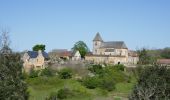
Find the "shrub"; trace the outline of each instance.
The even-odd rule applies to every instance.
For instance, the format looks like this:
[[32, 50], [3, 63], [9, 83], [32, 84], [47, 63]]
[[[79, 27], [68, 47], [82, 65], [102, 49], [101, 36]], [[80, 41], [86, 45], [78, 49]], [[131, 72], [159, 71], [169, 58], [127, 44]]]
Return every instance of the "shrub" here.
[[60, 78], [63, 79], [67, 79], [72, 78], [72, 70], [68, 68], [65, 68], [61, 70], [58, 72]]
[[28, 73], [27, 73], [24, 71], [23, 70], [21, 77], [23, 79], [27, 79], [29, 77]]
[[29, 75], [30, 78], [33, 78], [38, 77], [39, 71], [37, 71], [33, 69], [31, 69]]
[[55, 92], [51, 92], [49, 97], [45, 99], [48, 100], [57, 100], [57, 93]]
[[114, 68], [114, 69], [122, 71], [124, 71], [125, 66], [122, 64], [117, 64], [113, 66]]
[[94, 88], [98, 87], [99, 81], [100, 80], [96, 77], [85, 77], [83, 80], [83, 85], [90, 89], [94, 89]]
[[102, 66], [100, 65], [93, 65], [89, 67], [88, 70], [95, 74], [100, 74], [103, 70]]
[[100, 85], [99, 83], [100, 88], [105, 89], [109, 91], [111, 91], [115, 89], [115, 80], [111, 77], [103, 77], [100, 81]]
[[145, 100], [169, 100], [170, 98], [170, 80], [169, 82], [170, 78], [170, 69], [164, 66], [160, 66], [156, 65], [154, 66], [150, 66], [144, 67], [144, 68], [139, 74], [139, 78], [137, 82], [137, 86], [136, 84], [129, 98], [131, 100], [140, 100], [138, 99]]
[[73, 96], [73, 92], [69, 89], [67, 88], [63, 88], [65, 89], [60, 89], [57, 93], [57, 98], [60, 99], [65, 99], [69, 97]]
[[53, 76], [54, 75], [54, 71], [53, 70], [49, 68], [46, 68], [41, 71], [41, 76]]

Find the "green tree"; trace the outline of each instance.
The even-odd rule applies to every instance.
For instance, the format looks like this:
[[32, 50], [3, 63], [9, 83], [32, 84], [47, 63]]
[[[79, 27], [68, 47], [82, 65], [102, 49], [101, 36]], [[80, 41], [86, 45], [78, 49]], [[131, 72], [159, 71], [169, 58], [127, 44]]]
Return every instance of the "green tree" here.
[[35, 51], [39, 51], [37, 50], [45, 51], [45, 45], [41, 44], [38, 44], [36, 45], [32, 48], [34, 52]]
[[150, 62], [150, 56], [149, 56], [147, 51], [144, 47], [142, 50], [138, 50], [139, 60], [139, 64], [149, 64]]
[[139, 74], [139, 78], [137, 82], [137, 84], [134, 88], [132, 93], [131, 94], [129, 98], [131, 100], [169, 100], [170, 98], [170, 69], [164, 66], [160, 66], [157, 65], [153, 66], [148, 66], [144, 67], [144, 68]]
[[0, 42], [1, 47], [0, 52], [0, 100], [28, 100], [28, 97], [29, 95], [27, 91], [27, 86], [23, 79], [24, 79], [24, 75], [22, 73], [22, 67], [23, 69], [22, 62], [20, 56], [20, 54], [14, 53], [12, 51], [9, 46], [10, 42], [9, 35], [9, 31], [5, 30], [2, 30], [2, 32], [0, 38], [1, 41]]
[[29, 95], [27, 91], [27, 86], [23, 79], [22, 74], [22, 66], [23, 68], [22, 63], [20, 57], [20, 55], [18, 54], [11, 53], [9, 54], [0, 54], [0, 100], [27, 100]]
[[87, 53], [88, 51], [89, 53], [89, 49], [86, 44], [82, 41], [79, 41], [75, 43], [73, 48], [72, 49], [73, 52], [79, 51], [81, 55], [82, 58], [84, 58]]
[[170, 48], [163, 48], [165, 49], [161, 50], [161, 57], [163, 58], [170, 59]]

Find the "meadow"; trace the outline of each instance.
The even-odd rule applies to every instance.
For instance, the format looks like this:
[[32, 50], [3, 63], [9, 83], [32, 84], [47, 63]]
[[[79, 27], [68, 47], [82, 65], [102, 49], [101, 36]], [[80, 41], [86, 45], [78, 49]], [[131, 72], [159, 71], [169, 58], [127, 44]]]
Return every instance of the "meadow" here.
[[[61, 79], [58, 75], [48, 76], [42, 75], [44, 76], [33, 77], [35, 78], [29, 78], [31, 77], [26, 78], [26, 81], [28, 85], [28, 90], [30, 94], [29, 100], [47, 100], [52, 93], [57, 93], [60, 89], [67, 88], [73, 91], [74, 91], [74, 95], [68, 96], [70, 97], [63, 99], [66, 100], [126, 100], [128, 97], [134, 86], [136, 81], [135, 77], [131, 76], [130, 80], [126, 81], [119, 81], [115, 83], [115, 89], [112, 91], [108, 91], [104, 89], [97, 87], [93, 89], [90, 89], [85, 86], [78, 80], [73, 77], [71, 78], [65, 79]], [[119, 77], [119, 74], [115, 74], [116, 77]], [[130, 74], [128, 73], [126, 72], [126, 74]], [[119, 71], [117, 72], [119, 73]], [[75, 76], [75, 73], [74, 74]]]

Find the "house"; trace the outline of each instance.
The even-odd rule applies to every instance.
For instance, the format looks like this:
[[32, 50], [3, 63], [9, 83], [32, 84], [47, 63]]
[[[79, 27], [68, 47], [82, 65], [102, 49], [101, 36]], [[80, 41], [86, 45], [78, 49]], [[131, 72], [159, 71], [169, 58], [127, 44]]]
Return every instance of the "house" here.
[[52, 58], [55, 62], [55, 60], [59, 60], [64, 59], [62, 60], [67, 60], [71, 59], [72, 53], [73, 52], [66, 50], [68, 49], [56, 49], [52, 50], [50, 53], [49, 51], [49, 55], [52, 61]]
[[139, 59], [137, 52], [130, 50], [128, 52], [128, 65], [133, 65], [138, 63]]
[[45, 68], [45, 62], [48, 58], [48, 54], [44, 51], [38, 50], [40, 51], [29, 51], [25, 52], [22, 59], [24, 63], [23, 62], [24, 70], [27, 72], [29, 72], [32, 68], [36, 70], [43, 69]]
[[81, 60], [81, 55], [79, 51], [78, 50], [74, 53], [72, 53], [72, 60], [76, 61]]
[[136, 59], [131, 63], [136, 64], [137, 64], [138, 59], [134, 58], [134, 56], [129, 55], [129, 51], [125, 43], [123, 42], [125, 41], [108, 41], [104, 42], [99, 33], [98, 32], [93, 40], [93, 51], [91, 55], [87, 55], [85, 56], [85, 60], [89, 61], [93, 61], [95, 63], [102, 63], [119, 64], [128, 64], [130, 60], [131, 61], [133, 61], [128, 59]]
[[168, 66], [170, 66], [170, 59], [158, 59], [157, 62], [157, 64]]

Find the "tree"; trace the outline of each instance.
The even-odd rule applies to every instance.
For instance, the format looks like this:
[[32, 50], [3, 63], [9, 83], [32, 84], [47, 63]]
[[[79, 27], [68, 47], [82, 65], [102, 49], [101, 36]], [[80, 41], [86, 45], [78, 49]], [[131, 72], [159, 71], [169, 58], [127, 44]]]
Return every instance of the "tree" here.
[[10, 43], [9, 34], [9, 30], [7, 29], [2, 29], [1, 31], [0, 42], [0, 46], [1, 48], [0, 53], [7, 54], [11, 53], [12, 51], [9, 47]]
[[82, 41], [79, 41], [75, 43], [73, 48], [72, 49], [73, 52], [79, 51], [81, 55], [82, 58], [84, 58], [87, 53], [88, 51], [89, 53], [89, 49], [86, 44]]
[[32, 48], [34, 52], [35, 51], [40, 51], [38, 50], [44, 51], [45, 49], [45, 45], [41, 44], [38, 44], [36, 45]]
[[131, 100], [169, 100], [170, 98], [170, 69], [164, 66], [160, 66], [156, 65], [154, 66], [148, 66], [146, 67], [140, 72], [138, 82], [137, 80], [137, 84], [134, 88], [129, 98]]
[[9, 31], [5, 30], [2, 30], [1, 36], [0, 40], [1, 38], [0, 45], [1, 43], [0, 56], [0, 100], [27, 100], [29, 95], [27, 91], [27, 86], [23, 79], [22, 68], [23, 67], [22, 64], [20, 56], [20, 54], [14, 53], [12, 53], [12, 51], [9, 46], [10, 42], [9, 37]]
[[3, 55], [5, 54], [0, 54], [0, 100], [27, 100], [29, 95], [28, 94], [27, 90], [27, 86], [23, 79], [22, 78], [22, 63], [20, 59], [20, 55], [18, 54], [16, 54], [12, 53], [14, 54]]
[[147, 51], [144, 47], [142, 50], [138, 50], [139, 60], [139, 64], [149, 64], [150, 62], [150, 56], [149, 56]]
[[165, 49], [161, 50], [161, 57], [163, 58], [170, 59], [170, 48], [163, 48]]

